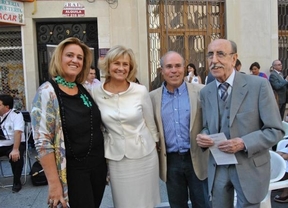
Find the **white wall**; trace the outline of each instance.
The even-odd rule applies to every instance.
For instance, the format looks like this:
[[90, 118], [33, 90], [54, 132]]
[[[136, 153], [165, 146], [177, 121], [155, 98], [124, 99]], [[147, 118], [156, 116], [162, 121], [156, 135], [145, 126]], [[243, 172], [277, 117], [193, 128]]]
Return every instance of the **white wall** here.
[[250, 74], [249, 68], [252, 63], [256, 61], [260, 64], [261, 68], [260, 71], [264, 72], [269, 76], [269, 69], [273, 60], [278, 59], [278, 21], [277, 0], [226, 0], [226, 10], [227, 14], [226, 18], [227, 24], [227, 38], [235, 41], [238, 47], [238, 51], [239, 59], [242, 63], [241, 71], [243, 71]]
[[[34, 15], [32, 13], [34, 10], [34, 3], [25, 3], [24, 5], [26, 26], [22, 26], [24, 68], [26, 88], [26, 104], [29, 111], [32, 100], [38, 87], [38, 63], [37, 59], [35, 21], [40, 19], [47, 20], [50, 18], [62, 18], [62, 10], [65, 2], [77, 2], [82, 4], [85, 8], [85, 17], [90, 17], [97, 18], [98, 22], [99, 48], [109, 48], [117, 44], [123, 45], [132, 49], [135, 53], [138, 65], [138, 79], [148, 88], [149, 84], [148, 63], [148, 45], [147, 32], [146, 9], [146, 0], [118, 0], [118, 5], [113, 4], [110, 7], [106, 0], [95, 0], [92, 4], [85, 0], [73, 1], [75, 0], [64, 0], [51, 1], [36, 0], [36, 11]], [[277, 0], [226, 0], [226, 24], [227, 38], [233, 40], [237, 43], [238, 47], [239, 58], [242, 63], [242, 70], [249, 74], [249, 67], [253, 61], [257, 61], [261, 64], [261, 70], [269, 75], [269, 68], [273, 60], [278, 58]]]

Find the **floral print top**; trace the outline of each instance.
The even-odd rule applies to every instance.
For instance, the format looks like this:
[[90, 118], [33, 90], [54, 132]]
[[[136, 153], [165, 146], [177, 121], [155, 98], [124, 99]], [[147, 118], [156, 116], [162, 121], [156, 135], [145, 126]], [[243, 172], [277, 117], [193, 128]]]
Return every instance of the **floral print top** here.
[[36, 94], [32, 103], [31, 117], [31, 121], [35, 144], [36, 149], [40, 158], [50, 153], [54, 152], [56, 160], [56, 164], [60, 180], [62, 184], [63, 190], [63, 195], [66, 201], [68, 201], [68, 190], [66, 170], [66, 162], [65, 151], [64, 136], [62, 128], [59, 104], [56, 94], [52, 85], [50, 82], [44, 82], [39, 88]]

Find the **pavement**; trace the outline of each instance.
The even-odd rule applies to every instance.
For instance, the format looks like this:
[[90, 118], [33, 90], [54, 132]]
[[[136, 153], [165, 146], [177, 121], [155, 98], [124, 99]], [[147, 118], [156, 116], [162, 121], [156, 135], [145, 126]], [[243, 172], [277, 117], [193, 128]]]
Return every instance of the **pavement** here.
[[[3, 187], [3, 185], [11, 184], [13, 179], [10, 177], [3, 177], [0, 171], [0, 208], [47, 208], [47, 202], [48, 185], [40, 186], [33, 186], [31, 180], [30, 175], [27, 175], [25, 184], [23, 186], [21, 191], [17, 193], [12, 193], [11, 187]], [[160, 191], [161, 197], [161, 204], [158, 205], [157, 208], [170, 208], [168, 201], [165, 183], [159, 180]], [[113, 204], [111, 192], [110, 187], [106, 185], [104, 196], [100, 208], [113, 208]], [[280, 189], [272, 192], [271, 196], [272, 208], [288, 208], [288, 203], [282, 203], [284, 204], [274, 202], [273, 198], [275, 195], [280, 193]], [[4, 161], [2, 164], [4, 175], [11, 175], [11, 170], [10, 165], [8, 161]], [[31, 165], [35, 160], [35, 154], [36, 156], [35, 150], [30, 151], [30, 155]], [[30, 170], [29, 164], [26, 172], [29, 174]], [[22, 181], [25, 182], [25, 175], [22, 176]], [[190, 203], [190, 207], [192, 207]], [[24, 175], [24, 169], [23, 172]]]

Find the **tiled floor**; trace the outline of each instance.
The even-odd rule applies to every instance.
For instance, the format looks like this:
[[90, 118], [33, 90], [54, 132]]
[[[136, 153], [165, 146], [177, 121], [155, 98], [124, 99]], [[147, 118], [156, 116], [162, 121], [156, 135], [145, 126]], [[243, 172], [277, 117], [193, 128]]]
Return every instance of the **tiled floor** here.
[[[12, 193], [11, 187], [7, 188], [2, 188], [1, 185], [11, 183], [12, 177], [3, 178], [0, 172], [0, 207], [3, 208], [43, 208], [48, 207], [46, 203], [47, 199], [48, 186], [33, 186], [29, 175], [27, 176], [27, 180], [21, 191], [18, 193]], [[113, 205], [110, 187], [107, 185], [104, 195], [100, 208], [109, 208], [113, 207]], [[157, 207], [165, 208], [169, 208], [165, 184], [163, 182], [159, 181], [161, 195], [161, 199], [162, 203]], [[273, 191], [271, 196], [272, 208], [288, 208], [288, 203], [282, 204], [274, 202], [273, 198], [275, 195], [280, 193], [280, 191]], [[4, 162], [3, 166], [4, 168], [4, 174], [11, 174], [10, 164], [8, 162]], [[34, 160], [35, 152], [32, 152], [31, 156], [32, 164]], [[24, 176], [21, 177], [24, 179]]]

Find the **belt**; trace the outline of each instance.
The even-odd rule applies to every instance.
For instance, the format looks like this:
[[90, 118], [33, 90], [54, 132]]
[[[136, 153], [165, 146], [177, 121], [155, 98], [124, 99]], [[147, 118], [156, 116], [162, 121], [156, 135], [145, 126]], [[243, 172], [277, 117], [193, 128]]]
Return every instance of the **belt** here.
[[181, 156], [190, 155], [190, 150], [189, 150], [185, 152], [181, 152], [177, 151], [179, 152], [173, 152], [167, 154], [177, 154]]

